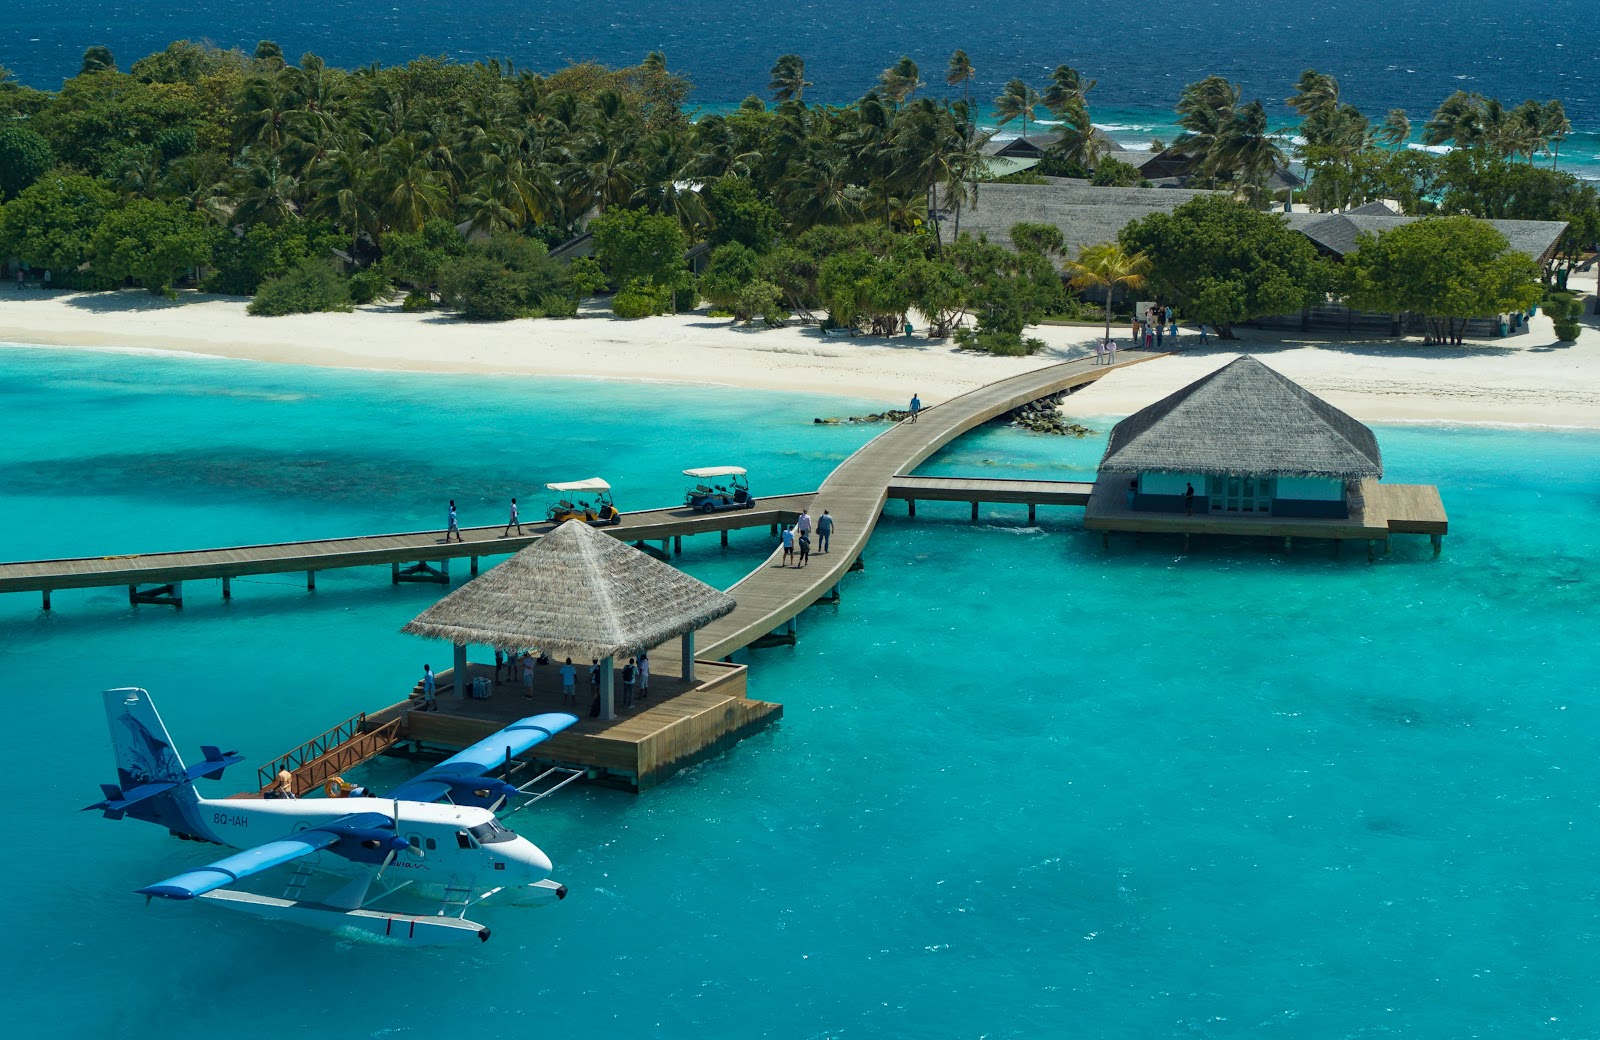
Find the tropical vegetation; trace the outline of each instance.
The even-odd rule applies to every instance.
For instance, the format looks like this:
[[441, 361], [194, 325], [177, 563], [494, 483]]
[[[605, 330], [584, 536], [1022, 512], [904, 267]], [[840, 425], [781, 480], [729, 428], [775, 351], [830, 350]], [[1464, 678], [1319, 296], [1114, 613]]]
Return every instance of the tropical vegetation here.
[[[837, 328], [895, 335], [916, 317], [928, 333], [999, 353], [1026, 352], [1026, 327], [1074, 308], [1070, 291], [1093, 293], [1109, 329], [1111, 297], [1142, 284], [1225, 333], [1238, 321], [1297, 308], [1346, 286], [1307, 242], [1261, 211], [1276, 199], [1291, 146], [1268, 126], [1265, 105], [1219, 75], [1184, 87], [1176, 108], [1181, 133], [1170, 148], [1191, 185], [1222, 193], [1129, 225], [1119, 240], [1070, 256], [1056, 227], [1018, 224], [1007, 248], [962, 234], [961, 224], [992, 177], [973, 95], [977, 71], [962, 50], [933, 75], [905, 57], [887, 66], [864, 97], [845, 105], [816, 103], [801, 55], [778, 57], [764, 96], [697, 117], [686, 105], [693, 86], [656, 52], [628, 69], [583, 62], [545, 74], [493, 60], [466, 64], [431, 57], [388, 68], [334, 69], [310, 53], [291, 63], [271, 40], [247, 53], [182, 40], [123, 69], [108, 49], [94, 46], [58, 92], [31, 90], [0, 69], [0, 257], [53, 273], [56, 286], [99, 289], [131, 284], [169, 295], [178, 284], [254, 297], [254, 314], [339, 309], [403, 294], [406, 309], [443, 307], [471, 321], [574, 314], [584, 298], [606, 292], [618, 318], [693, 308], [701, 298], [735, 321], [775, 324], [802, 313]], [[1568, 220], [1575, 228], [1546, 277], [1555, 282], [1600, 233], [1595, 189], [1556, 167], [1570, 125], [1557, 101], [1508, 107], [1474, 94], [1452, 94], [1420, 128], [1423, 141], [1453, 147], [1447, 156], [1406, 149], [1414, 124], [1398, 109], [1375, 125], [1342, 98], [1335, 78], [1308, 69], [1287, 102], [1302, 118], [1300, 155], [1312, 175], [1300, 198], [1330, 210], [1382, 197], [1413, 213]], [[1014, 77], [991, 102], [1001, 131], [1031, 134], [1042, 111], [1053, 120], [1042, 173], [1074, 173], [1106, 187], [1145, 184], [1137, 168], [1106, 155], [1089, 113], [1094, 80], [1063, 64], [1038, 83]], [[1351, 299], [1378, 300], [1392, 262], [1365, 272]], [[1482, 261], [1489, 282], [1513, 267]]]

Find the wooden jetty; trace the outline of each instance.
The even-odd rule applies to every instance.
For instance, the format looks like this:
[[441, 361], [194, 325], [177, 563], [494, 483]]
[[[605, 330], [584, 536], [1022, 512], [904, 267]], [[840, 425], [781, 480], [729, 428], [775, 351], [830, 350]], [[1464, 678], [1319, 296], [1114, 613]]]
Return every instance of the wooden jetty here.
[[[610, 721], [587, 717], [588, 683], [579, 682], [578, 725], [535, 749], [530, 765], [642, 790], [782, 716], [782, 705], [747, 697], [747, 668], [727, 660], [736, 650], [773, 638], [792, 643], [797, 616], [819, 600], [837, 599], [839, 579], [855, 567], [891, 492], [913, 498], [945, 498], [960, 482], [898, 476], [970, 429], [1035, 400], [1095, 381], [1115, 369], [1161, 355], [1124, 352], [1117, 366], [1074, 361], [1020, 374], [922, 411], [916, 422], [895, 424], [841, 463], [815, 495], [763, 500], [753, 514], [685, 515], [686, 510], [657, 510], [649, 527], [634, 513], [610, 533], [624, 539], [673, 537], [719, 529], [706, 523], [727, 522], [731, 528], [790, 522], [806, 506], [816, 518], [827, 508], [837, 524], [828, 554], [814, 554], [806, 570], [782, 568], [776, 551], [730, 591], [739, 606], [699, 632], [698, 679], [687, 683], [671, 653], [653, 658], [650, 698]], [[531, 699], [509, 683], [493, 684], [493, 666], [466, 664], [467, 674], [490, 681], [488, 699], [440, 697], [438, 712], [418, 712], [418, 695], [363, 715], [343, 741], [324, 742], [315, 755], [301, 749], [262, 767], [262, 785], [286, 767], [298, 790], [308, 790], [392, 746], [449, 749], [482, 739], [516, 717], [561, 709], [557, 666], [536, 668]], [[1083, 490], [1044, 482], [970, 482], [957, 490], [990, 501], [1077, 505]], [[452, 550], [431, 533], [394, 551]], [[497, 528], [479, 528], [468, 539], [499, 542]], [[434, 682], [441, 691], [455, 687], [453, 670], [444, 670]]]
[[[472, 576], [478, 573], [480, 557], [514, 554], [554, 528], [552, 524], [541, 522], [523, 525], [525, 534], [502, 537], [504, 526], [462, 528], [462, 542], [446, 542], [440, 530], [373, 535], [194, 550], [7, 563], [0, 563], [0, 592], [41, 592], [45, 609], [50, 609], [52, 590], [128, 586], [130, 603], [182, 604], [184, 581], [222, 579], [222, 598], [232, 598], [231, 579], [242, 576], [304, 572], [308, 589], [314, 590], [318, 570], [389, 565], [393, 582], [421, 581], [449, 584], [451, 560], [468, 559]], [[813, 496], [809, 493], [760, 498], [756, 508], [701, 515], [683, 506], [624, 513], [621, 524], [604, 528], [607, 533], [629, 542], [658, 542], [680, 548], [683, 536], [719, 532], [725, 545], [730, 531], [779, 525], [791, 521]]]
[[841, 577], [855, 567], [887, 500], [889, 486], [898, 474], [909, 472], [951, 441], [978, 426], [1035, 400], [1091, 383], [1115, 370], [1167, 355], [1125, 350], [1114, 365], [1098, 364], [1090, 357], [1021, 373], [923, 410], [916, 420], [898, 423], [853, 453], [833, 471], [808, 505], [814, 520], [826, 509], [836, 522], [828, 553], [814, 552], [806, 569], [782, 568], [781, 549], [777, 549], [748, 576], [728, 590], [739, 604], [733, 613], [712, 623], [700, 633], [700, 651], [706, 658], [724, 658], [755, 642], [794, 641], [797, 615], [819, 601], [837, 602]]
[[939, 477], [920, 477], [901, 474], [894, 477], [887, 489], [888, 499], [906, 501], [909, 515], [915, 517], [917, 500], [966, 502], [971, 505], [973, 521], [978, 520], [980, 503], [1011, 504], [1027, 504], [1029, 524], [1036, 522], [1036, 508], [1041, 505], [1086, 507], [1093, 488], [1092, 482]]

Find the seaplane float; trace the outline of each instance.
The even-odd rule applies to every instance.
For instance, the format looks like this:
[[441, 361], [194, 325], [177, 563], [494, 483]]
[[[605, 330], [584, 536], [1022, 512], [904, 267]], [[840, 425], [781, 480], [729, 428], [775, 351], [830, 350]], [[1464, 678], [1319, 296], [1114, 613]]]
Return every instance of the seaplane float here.
[[[126, 687], [103, 693], [117, 765], [117, 784], [101, 784], [104, 800], [88, 807], [110, 819], [133, 818], [166, 827], [176, 837], [243, 850], [138, 890], [150, 900], [203, 900], [215, 906], [345, 934], [416, 945], [438, 945], [489, 940], [489, 928], [465, 919], [466, 910], [495, 895], [516, 903], [546, 903], [565, 898], [566, 887], [550, 879], [552, 862], [539, 848], [503, 825], [499, 811], [526, 795], [524, 789], [489, 774], [578, 720], [570, 714], [550, 713], [524, 718], [401, 784], [384, 797], [298, 798], [201, 798], [194, 785], [201, 779], [220, 779], [224, 769], [244, 761], [238, 754], [203, 745], [201, 763], [185, 767], [147, 691]], [[235, 888], [245, 878], [293, 865], [281, 898]], [[406, 899], [422, 900], [427, 912], [407, 913], [374, 908], [403, 892]]]

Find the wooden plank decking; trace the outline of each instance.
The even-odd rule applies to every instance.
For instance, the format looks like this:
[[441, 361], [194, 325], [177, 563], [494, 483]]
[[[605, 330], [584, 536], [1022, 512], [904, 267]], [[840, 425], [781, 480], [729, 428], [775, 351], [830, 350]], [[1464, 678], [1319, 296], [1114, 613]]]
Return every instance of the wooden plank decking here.
[[1387, 485], [1373, 479], [1363, 479], [1361, 497], [1347, 518], [1309, 518], [1198, 512], [1194, 515], [1132, 510], [1126, 506], [1124, 482], [1098, 481], [1086, 507], [1084, 525], [1090, 530], [1148, 533], [1208, 534], [1254, 537], [1315, 538], [1343, 540], [1386, 541], [1393, 533], [1421, 533], [1440, 537], [1448, 532], [1448, 520], [1436, 487], [1429, 485]]
[[782, 568], [781, 551], [777, 549], [752, 573], [728, 590], [738, 604], [734, 612], [711, 624], [698, 635], [699, 653], [706, 658], [722, 658], [779, 629], [830, 592], [860, 555], [887, 500], [888, 487], [897, 474], [909, 472], [955, 438], [981, 424], [1032, 401], [1097, 380], [1112, 371], [1166, 355], [1125, 350], [1116, 365], [1101, 365], [1087, 358], [1029, 371], [988, 385], [922, 411], [916, 422], [902, 421], [864, 445], [832, 472], [809, 505], [814, 519], [827, 509], [836, 522], [829, 554], [813, 553], [807, 569]]
[[[501, 538], [504, 526], [462, 528], [462, 542], [445, 542], [442, 531], [434, 530], [181, 551], [6, 563], [0, 563], [0, 593], [161, 583], [366, 566], [447, 561], [452, 559], [512, 554], [529, 545], [553, 528], [549, 523], [523, 524], [525, 534]], [[698, 534], [770, 526], [791, 520], [813, 495], [793, 494], [759, 499], [756, 508], [701, 515], [683, 506], [625, 513], [621, 524], [601, 529], [624, 541], [653, 541]]]
[[1093, 482], [908, 476], [901, 474], [895, 476], [887, 488], [888, 499], [908, 501], [944, 501], [1074, 506], [1086, 506], [1093, 487]]

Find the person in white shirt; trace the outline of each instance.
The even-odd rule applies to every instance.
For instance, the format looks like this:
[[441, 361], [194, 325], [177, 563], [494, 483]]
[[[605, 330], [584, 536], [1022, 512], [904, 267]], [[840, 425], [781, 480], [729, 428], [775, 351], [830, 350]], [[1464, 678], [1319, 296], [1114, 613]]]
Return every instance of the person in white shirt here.
[[509, 533], [512, 526], [515, 526], [518, 534], [522, 534], [517, 501], [514, 496], [510, 503], [510, 510], [508, 523], [501, 537], [506, 537]]
[[639, 698], [643, 699], [647, 697], [650, 671], [649, 659], [646, 653], [640, 653], [637, 665]]

